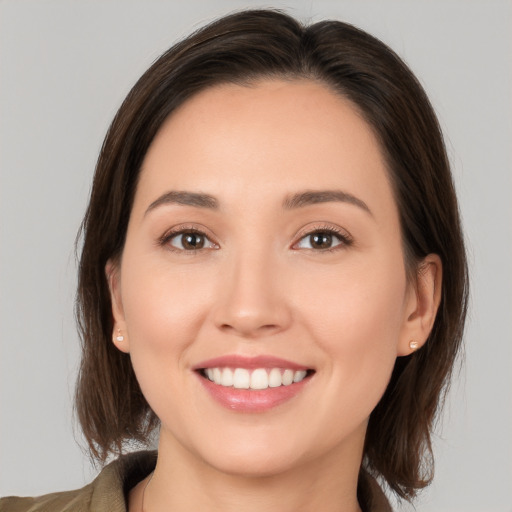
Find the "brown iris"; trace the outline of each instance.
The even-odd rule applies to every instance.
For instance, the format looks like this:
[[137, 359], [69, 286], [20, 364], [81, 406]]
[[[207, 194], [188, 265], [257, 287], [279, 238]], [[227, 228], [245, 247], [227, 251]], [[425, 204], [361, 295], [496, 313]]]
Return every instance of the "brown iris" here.
[[195, 250], [203, 248], [205, 244], [205, 236], [197, 233], [185, 233], [181, 235], [182, 240], [182, 245], [185, 250]]
[[332, 235], [328, 233], [319, 232], [319, 233], [310, 234], [309, 239], [311, 247], [317, 249], [326, 249], [332, 247]]

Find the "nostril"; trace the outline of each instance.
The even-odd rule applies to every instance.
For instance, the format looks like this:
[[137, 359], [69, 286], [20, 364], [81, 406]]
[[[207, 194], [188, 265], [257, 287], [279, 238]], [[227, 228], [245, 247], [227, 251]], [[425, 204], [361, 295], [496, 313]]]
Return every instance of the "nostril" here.
[[220, 330], [228, 332], [236, 332], [244, 336], [249, 337], [254, 337], [264, 335], [280, 329], [279, 324], [266, 324], [260, 325], [256, 322], [253, 322], [247, 319], [244, 320], [244, 321], [231, 324], [229, 323], [223, 323], [219, 326]]
[[[281, 331], [289, 326], [291, 322], [291, 313], [284, 300], [280, 302], [265, 303], [257, 302], [254, 296], [238, 298], [234, 296], [230, 296], [224, 300], [220, 300], [216, 307], [214, 307], [212, 314], [215, 325], [223, 332], [250, 338], [273, 334], [274, 332]], [[250, 304], [249, 298], [253, 298]]]

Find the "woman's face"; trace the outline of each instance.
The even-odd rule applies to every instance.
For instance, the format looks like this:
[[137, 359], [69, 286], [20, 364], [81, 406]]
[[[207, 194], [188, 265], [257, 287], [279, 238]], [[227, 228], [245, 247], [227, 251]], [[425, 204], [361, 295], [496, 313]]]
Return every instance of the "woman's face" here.
[[228, 473], [268, 475], [317, 461], [361, 456], [368, 417], [384, 392], [397, 356], [408, 353], [417, 298], [406, 279], [398, 214], [380, 148], [369, 126], [349, 102], [317, 83], [306, 81], [262, 81], [252, 86], [222, 85], [202, 92], [179, 108], [163, 125], [144, 159], [122, 257], [117, 267], [109, 266], [116, 324], [125, 337], [117, 346], [130, 354], [143, 394], [161, 421], [161, 444], [179, 455]]

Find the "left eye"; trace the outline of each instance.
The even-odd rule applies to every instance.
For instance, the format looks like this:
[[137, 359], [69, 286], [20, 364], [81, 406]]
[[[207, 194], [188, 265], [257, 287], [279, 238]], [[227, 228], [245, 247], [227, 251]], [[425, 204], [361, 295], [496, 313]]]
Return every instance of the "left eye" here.
[[194, 232], [182, 232], [174, 235], [168, 240], [170, 245], [175, 248], [181, 250], [189, 251], [193, 251], [203, 249], [215, 248], [215, 244], [208, 239], [205, 234]]
[[318, 232], [311, 233], [303, 237], [296, 245], [297, 248], [323, 250], [332, 248], [342, 244], [344, 242], [341, 237], [332, 232], [326, 231], [316, 231]]

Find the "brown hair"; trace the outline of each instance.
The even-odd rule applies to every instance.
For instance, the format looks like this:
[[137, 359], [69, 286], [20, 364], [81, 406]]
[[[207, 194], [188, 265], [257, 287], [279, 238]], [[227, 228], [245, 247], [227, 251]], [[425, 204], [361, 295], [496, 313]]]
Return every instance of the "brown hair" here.
[[436, 117], [424, 91], [409, 69], [396, 54], [380, 41], [355, 27], [338, 21], [323, 21], [306, 27], [280, 11], [258, 10], [236, 13], [220, 19], [198, 31], [163, 54], [137, 82], [118, 111], [105, 139], [97, 164], [90, 201], [80, 232], [83, 239], [76, 308], [83, 352], [76, 392], [76, 411], [92, 454], [103, 461], [111, 453], [120, 453], [127, 442], [147, 440], [158, 421], [141, 393], [128, 356], [116, 349], [111, 341], [113, 326], [110, 297], [105, 272], [106, 261], [119, 257], [122, 251], [141, 164], [152, 141], [165, 119], [181, 104], [199, 91], [221, 83], [247, 84], [259, 78], [310, 79], [322, 83], [351, 101], [360, 111], [376, 134], [386, 160], [400, 216], [405, 258], [408, 272], [418, 272], [417, 263], [429, 253], [439, 254], [443, 267], [442, 299], [434, 326], [426, 345], [411, 356], [398, 358], [387, 390], [370, 417], [366, 439], [363, 468], [381, 476], [398, 495], [409, 499], [432, 478], [432, 455], [430, 435], [437, 410], [447, 386], [462, 338], [467, 299], [467, 266], [456, 197], [442, 136]]

